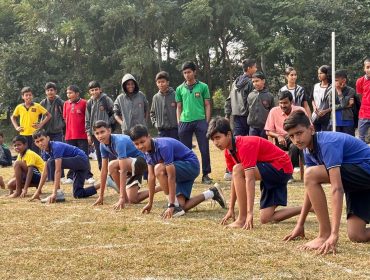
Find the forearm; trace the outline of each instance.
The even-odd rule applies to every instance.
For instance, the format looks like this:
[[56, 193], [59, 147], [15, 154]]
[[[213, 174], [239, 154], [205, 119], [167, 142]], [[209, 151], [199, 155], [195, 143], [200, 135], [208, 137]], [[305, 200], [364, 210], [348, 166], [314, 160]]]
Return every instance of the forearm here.
[[149, 199], [149, 204], [152, 205], [153, 203], [155, 191], [155, 178], [154, 176], [150, 176], [148, 179], [148, 183]]
[[209, 123], [211, 118], [211, 106], [212, 105], [208, 104], [207, 103], [205, 112], [206, 114], [206, 119], [207, 123]]
[[101, 183], [100, 188], [100, 196], [103, 197], [104, 197], [104, 196], [106, 185], [108, 173], [107, 169], [102, 168], [100, 178]]
[[311, 111], [307, 101], [305, 101], [304, 104], [304, 108], [306, 112], [308, 117], [309, 117], [310, 120], [311, 118]]
[[297, 225], [304, 226], [304, 224], [306, 220], [308, 214], [312, 206], [311, 202], [310, 201], [309, 197], [306, 191], [305, 190], [304, 199], [301, 212], [297, 222]]
[[168, 181], [169, 197], [169, 202], [170, 204], [175, 203], [176, 193], [176, 188], [175, 177], [176, 176], [168, 175]]
[[247, 214], [253, 215], [254, 202], [255, 194], [255, 182], [254, 178], [252, 179], [246, 178], [246, 184], [247, 202]]
[[277, 139], [279, 136], [279, 134], [275, 132], [271, 131], [266, 131], [267, 136], [269, 136]]
[[39, 184], [35, 193], [36, 194], [40, 194], [43, 186], [44, 186], [45, 183], [48, 176], [48, 170], [46, 165], [45, 163], [45, 168], [44, 168], [42, 173], [41, 176]]
[[51, 117], [49, 114], [40, 122], [39, 127], [40, 128], [42, 128], [51, 118]]
[[28, 168], [26, 178], [24, 186], [24, 190], [26, 191], [30, 185], [32, 179], [33, 171], [33, 167], [31, 166], [29, 167]]
[[126, 198], [126, 185], [127, 175], [127, 171], [125, 170], [121, 170], [120, 173], [120, 179], [119, 194], [120, 194], [119, 198], [125, 200]]
[[121, 117], [115, 114], [114, 116], [116, 120], [119, 124], [120, 125], [122, 125], [123, 122]]
[[332, 212], [333, 210], [332, 217], [332, 232], [330, 233], [338, 235], [339, 233], [340, 222], [341, 218], [343, 202], [343, 189], [341, 188], [335, 188], [335, 186], [332, 190]]
[[54, 188], [53, 193], [56, 194], [58, 189], [60, 188], [61, 171], [61, 169], [60, 168], [56, 168], [54, 175]]
[[18, 128], [18, 124], [14, 116], [11, 116], [11, 121], [14, 128], [17, 129]]
[[236, 194], [235, 187], [233, 181], [231, 183], [231, 191], [230, 198], [229, 209], [234, 210], [236, 201]]

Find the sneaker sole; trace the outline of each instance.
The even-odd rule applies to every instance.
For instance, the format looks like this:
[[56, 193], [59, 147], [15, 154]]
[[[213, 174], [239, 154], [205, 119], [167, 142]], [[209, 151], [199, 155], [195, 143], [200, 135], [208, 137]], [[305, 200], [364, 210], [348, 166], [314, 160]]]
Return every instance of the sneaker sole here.
[[179, 217], [185, 215], [185, 211], [183, 210], [179, 212], [178, 212], [173, 215], [174, 218]]
[[227, 207], [226, 200], [223, 193], [222, 189], [218, 186], [214, 187], [216, 188], [219, 194], [219, 195], [221, 198], [224, 204], [224, 208], [221, 204], [220, 206], [224, 209], [228, 208]]

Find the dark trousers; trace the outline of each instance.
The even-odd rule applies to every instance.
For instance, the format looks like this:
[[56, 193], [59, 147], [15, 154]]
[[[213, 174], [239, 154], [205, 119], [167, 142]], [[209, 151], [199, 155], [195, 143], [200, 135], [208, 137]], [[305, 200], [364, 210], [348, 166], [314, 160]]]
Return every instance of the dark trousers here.
[[198, 121], [186, 122], [180, 122], [179, 127], [179, 137], [181, 142], [190, 149], [192, 149], [192, 137], [194, 132], [195, 134], [201, 155], [202, 159], [202, 169], [203, 175], [207, 175], [207, 174], [211, 173], [210, 155], [209, 148], [209, 142], [206, 136], [207, 131], [208, 127], [208, 123], [204, 120], [196, 120]]
[[27, 140], [27, 144], [30, 149], [36, 153], [40, 155], [40, 150], [35, 144], [33, 140], [32, 135], [25, 136], [24, 134], [24, 136]]
[[339, 132], [345, 133], [350, 135], [355, 136], [355, 128], [352, 126], [336, 126], [336, 131]]
[[327, 120], [319, 122], [314, 122], [314, 127], [316, 132], [323, 131], [328, 131], [330, 130], [329, 121], [330, 120], [326, 121]]
[[[91, 196], [97, 193], [97, 192], [94, 186], [84, 188], [84, 182], [88, 172], [89, 172], [90, 168], [88, 157], [75, 156], [77, 157], [62, 158], [62, 164], [61, 169], [68, 169], [73, 170], [73, 194], [74, 198], [82, 198]], [[50, 174], [53, 181], [54, 181], [55, 167], [55, 161], [56, 160], [52, 159], [47, 161], [48, 174]]]
[[174, 128], [170, 129], [159, 129], [158, 132], [158, 136], [161, 137], [168, 137], [173, 138], [177, 140], [179, 140], [178, 128]]
[[303, 151], [299, 150], [291, 141], [288, 137], [285, 138], [287, 145], [286, 147], [281, 145], [277, 143], [276, 138], [275, 140], [275, 144], [280, 148], [285, 151], [288, 151], [293, 167], [299, 167], [299, 158], [301, 158], [303, 162]]
[[[66, 140], [66, 143], [70, 145], [74, 146], [84, 151], [87, 157], [88, 157], [88, 143], [87, 139], [72, 139], [70, 140]], [[93, 177], [93, 175], [90, 170], [90, 165], [89, 163], [88, 173], [87, 171], [86, 178], [84, 179], [88, 179], [92, 177]], [[67, 178], [72, 179], [73, 179], [73, 170], [70, 169], [68, 173], [67, 174]]]
[[233, 118], [233, 132], [234, 136], [247, 136], [249, 133], [249, 129], [250, 129], [247, 123], [247, 116], [240, 116], [234, 115]]
[[62, 132], [60, 133], [48, 133], [48, 135], [51, 141], [55, 141], [64, 142], [63, 139], [64, 141], [63, 137], [63, 133]]
[[99, 166], [99, 170], [101, 170], [102, 164], [102, 160], [100, 148], [100, 143], [94, 135], [92, 135], [93, 145], [94, 143], [95, 152], [97, 156], [98, 166]]
[[257, 136], [267, 139], [267, 136], [265, 130], [263, 129], [252, 127], [250, 127], [249, 130], [249, 136]]

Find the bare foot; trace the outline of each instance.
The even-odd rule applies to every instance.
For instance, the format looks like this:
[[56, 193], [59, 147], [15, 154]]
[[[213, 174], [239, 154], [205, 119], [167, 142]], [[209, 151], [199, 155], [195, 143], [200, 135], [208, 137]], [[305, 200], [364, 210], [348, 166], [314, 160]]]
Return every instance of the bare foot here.
[[21, 193], [19, 192], [14, 192], [7, 197], [11, 198], [15, 198], [19, 197]]
[[226, 226], [228, 228], [242, 228], [244, 226], [245, 222], [245, 219], [244, 221], [238, 220], [237, 220], [232, 223]]
[[302, 250], [316, 250], [320, 248], [325, 242], [327, 239], [328, 238], [318, 237], [310, 241], [299, 247]]

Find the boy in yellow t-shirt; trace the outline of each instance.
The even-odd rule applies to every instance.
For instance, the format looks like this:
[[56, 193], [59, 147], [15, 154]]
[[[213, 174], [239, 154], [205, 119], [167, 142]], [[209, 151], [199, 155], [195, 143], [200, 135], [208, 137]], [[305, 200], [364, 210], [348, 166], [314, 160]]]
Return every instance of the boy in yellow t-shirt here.
[[17, 135], [13, 140], [13, 145], [14, 149], [18, 154], [17, 160], [14, 164], [14, 177], [10, 179], [7, 185], [10, 192], [9, 198], [25, 197], [27, 193], [28, 187], [32, 186], [37, 187], [39, 183], [41, 176], [41, 172], [43, 171], [45, 164], [41, 157], [37, 154], [28, 148], [26, 136]]
[[[11, 117], [11, 120], [14, 127], [19, 133], [27, 139], [28, 147], [37, 153], [39, 153], [39, 149], [33, 143], [32, 135], [37, 129], [41, 129], [51, 118], [51, 114], [43, 107], [39, 104], [33, 102], [33, 95], [31, 87], [24, 87], [21, 91], [22, 98], [24, 101], [24, 103], [17, 105]], [[39, 124], [39, 120], [42, 115], [46, 116]], [[19, 117], [19, 126], [16, 119]]]

